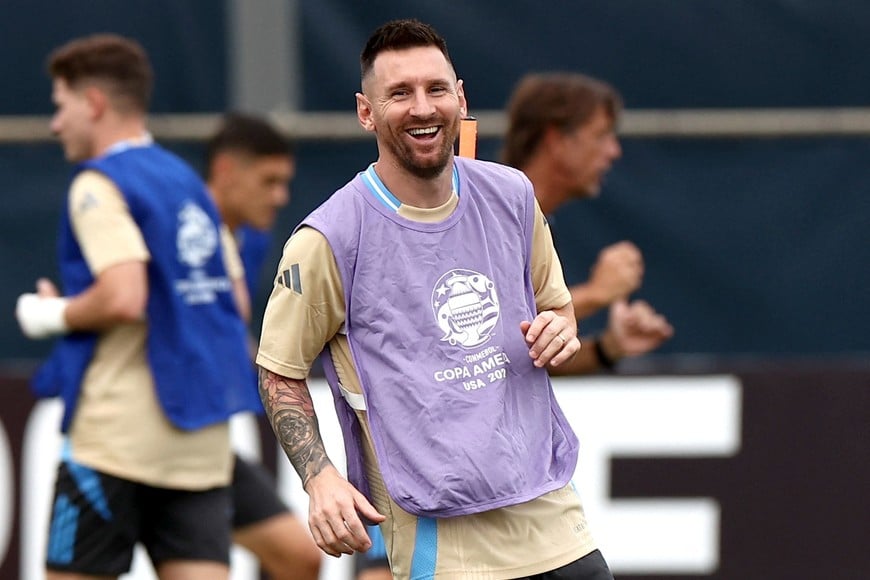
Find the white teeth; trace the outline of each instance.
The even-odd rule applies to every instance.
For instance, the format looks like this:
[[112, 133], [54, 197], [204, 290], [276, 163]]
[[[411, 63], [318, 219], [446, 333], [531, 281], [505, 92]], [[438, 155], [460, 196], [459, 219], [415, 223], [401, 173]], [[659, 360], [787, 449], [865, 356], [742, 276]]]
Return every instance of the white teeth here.
[[415, 136], [433, 134], [438, 131], [438, 127], [428, 127], [430, 128], [409, 129], [408, 133]]

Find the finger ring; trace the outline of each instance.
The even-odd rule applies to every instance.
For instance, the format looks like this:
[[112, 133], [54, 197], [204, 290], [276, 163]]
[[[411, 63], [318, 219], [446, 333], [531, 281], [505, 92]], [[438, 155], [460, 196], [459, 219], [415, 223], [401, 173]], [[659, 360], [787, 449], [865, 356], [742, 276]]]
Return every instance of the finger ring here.
[[567, 342], [565, 338], [560, 334], [557, 334], [557, 338], [558, 338], [562, 341], [563, 345], [566, 341]]

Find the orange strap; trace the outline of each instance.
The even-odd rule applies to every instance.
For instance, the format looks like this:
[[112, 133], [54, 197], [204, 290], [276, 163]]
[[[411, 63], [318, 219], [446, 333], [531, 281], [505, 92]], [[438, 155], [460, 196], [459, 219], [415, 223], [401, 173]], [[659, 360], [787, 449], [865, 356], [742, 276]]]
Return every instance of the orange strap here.
[[477, 132], [477, 120], [473, 117], [466, 117], [460, 121], [460, 127], [458, 153], [459, 157], [476, 158]]

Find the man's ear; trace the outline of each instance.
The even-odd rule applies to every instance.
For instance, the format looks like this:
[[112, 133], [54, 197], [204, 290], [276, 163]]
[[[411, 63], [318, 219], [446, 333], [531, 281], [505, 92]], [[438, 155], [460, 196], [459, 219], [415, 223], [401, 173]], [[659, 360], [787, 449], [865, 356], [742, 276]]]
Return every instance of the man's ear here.
[[375, 125], [372, 113], [373, 113], [372, 106], [367, 97], [362, 93], [357, 92], [355, 95], [356, 99], [358, 121], [365, 130], [371, 132], [375, 132]]
[[468, 117], [468, 108], [467, 101], [465, 96], [464, 87], [464, 83], [462, 79], [457, 80], [457, 96], [459, 101], [460, 109], [460, 114], [462, 118]]
[[551, 124], [545, 130], [541, 142], [548, 150], [555, 153], [564, 148], [566, 141], [564, 132], [556, 126]]
[[220, 152], [214, 156], [208, 169], [208, 173], [207, 180], [218, 184], [229, 179], [233, 172], [237, 162], [236, 158], [231, 154], [227, 152]]
[[84, 97], [89, 106], [91, 112], [92, 120], [100, 119], [106, 112], [109, 107], [109, 100], [107, 94], [102, 90], [95, 86], [91, 85], [85, 87], [83, 90]]

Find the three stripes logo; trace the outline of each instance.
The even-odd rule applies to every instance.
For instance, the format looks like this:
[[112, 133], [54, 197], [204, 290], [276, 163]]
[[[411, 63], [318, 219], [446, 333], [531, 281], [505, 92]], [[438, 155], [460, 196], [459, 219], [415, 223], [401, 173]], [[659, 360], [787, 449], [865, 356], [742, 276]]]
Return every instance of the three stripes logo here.
[[303, 293], [301, 281], [299, 264], [297, 263], [290, 266], [290, 268], [282, 271], [279, 277], [278, 283], [284, 286], [292, 291], [301, 295]]

